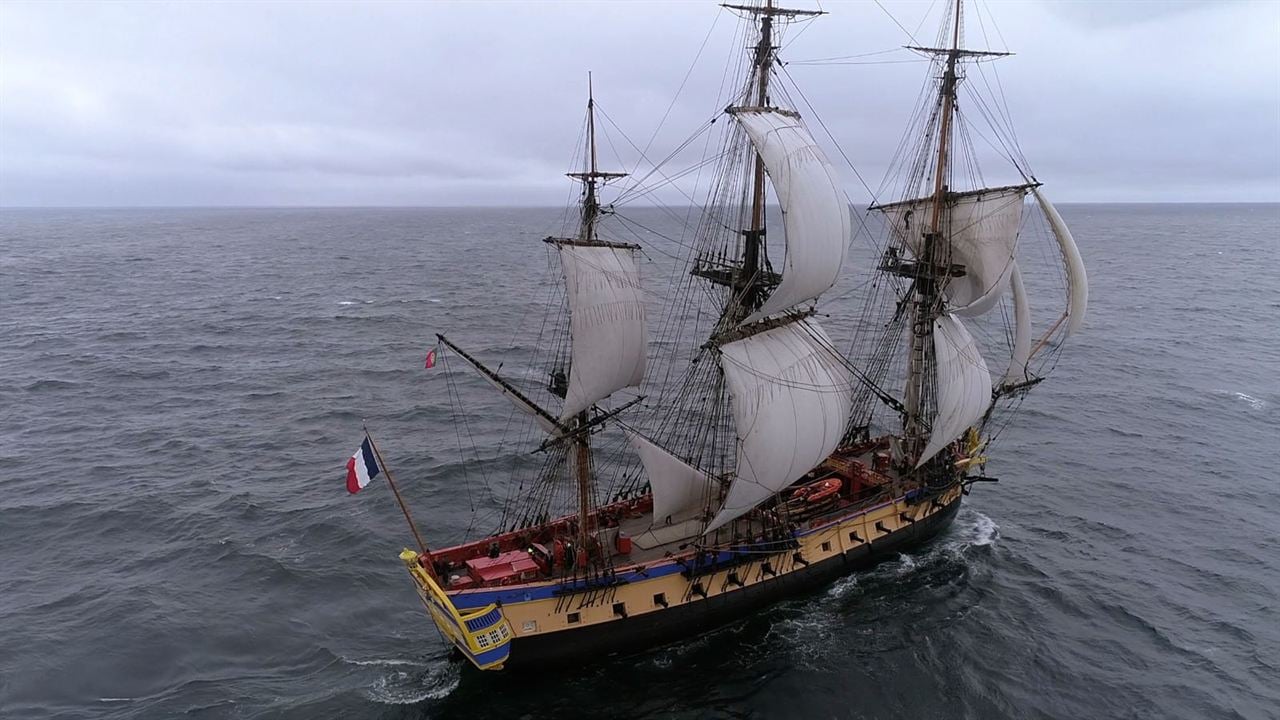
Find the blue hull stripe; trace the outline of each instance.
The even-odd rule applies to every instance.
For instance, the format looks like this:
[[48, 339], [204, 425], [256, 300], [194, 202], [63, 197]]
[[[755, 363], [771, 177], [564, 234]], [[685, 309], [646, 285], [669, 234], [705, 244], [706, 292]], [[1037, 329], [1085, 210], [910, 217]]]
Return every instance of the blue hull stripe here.
[[499, 661], [505, 660], [510, 654], [511, 649], [510, 642], [492, 649], [484, 651], [478, 654], [473, 654], [470, 650], [455, 643], [455, 647], [457, 647], [473, 661], [477, 666], [484, 666]]

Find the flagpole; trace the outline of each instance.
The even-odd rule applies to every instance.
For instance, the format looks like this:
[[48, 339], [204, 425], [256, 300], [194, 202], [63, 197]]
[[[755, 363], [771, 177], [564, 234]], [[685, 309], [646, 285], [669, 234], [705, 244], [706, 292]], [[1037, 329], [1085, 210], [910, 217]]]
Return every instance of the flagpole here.
[[[381, 469], [386, 472], [388, 482], [420, 549], [421, 554], [430, 560], [431, 556], [401, 496], [395, 483], [390, 469], [383, 459], [368, 430], [363, 427]], [[434, 576], [434, 567], [431, 572]]]

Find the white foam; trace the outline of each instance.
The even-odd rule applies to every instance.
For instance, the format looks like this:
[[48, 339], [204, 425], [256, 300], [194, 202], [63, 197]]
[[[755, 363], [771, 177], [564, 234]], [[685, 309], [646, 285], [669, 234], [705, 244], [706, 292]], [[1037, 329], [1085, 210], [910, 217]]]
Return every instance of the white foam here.
[[972, 514], [976, 516], [974, 524], [966, 531], [969, 538], [969, 544], [973, 546], [983, 546], [992, 544], [1000, 535], [998, 525], [989, 517], [975, 510]]
[[1229, 396], [1239, 401], [1245, 402], [1254, 410], [1262, 410], [1266, 408], [1268, 404], [1266, 400], [1248, 394], [1243, 392], [1226, 390], [1220, 388], [1213, 391], [1217, 394], [1225, 396]]
[[432, 664], [416, 660], [402, 659], [377, 659], [355, 660], [348, 660], [344, 658], [345, 661], [351, 664], [362, 666], [405, 666], [430, 667]]
[[1261, 410], [1265, 408], [1267, 404], [1266, 401], [1241, 392], [1234, 392], [1233, 394], [1237, 399], [1245, 401], [1255, 410]]
[[[440, 661], [427, 666], [411, 661], [383, 660], [363, 661], [368, 664], [406, 664], [429, 668], [425, 673], [419, 672], [396, 670], [380, 677], [370, 686], [367, 695], [373, 701], [391, 705], [411, 705], [430, 700], [439, 700], [451, 694], [459, 685], [461, 674], [458, 664], [447, 661]], [[362, 661], [350, 661], [361, 665]]]
[[339, 301], [337, 304], [345, 306], [354, 305], [357, 303], [354, 301]]

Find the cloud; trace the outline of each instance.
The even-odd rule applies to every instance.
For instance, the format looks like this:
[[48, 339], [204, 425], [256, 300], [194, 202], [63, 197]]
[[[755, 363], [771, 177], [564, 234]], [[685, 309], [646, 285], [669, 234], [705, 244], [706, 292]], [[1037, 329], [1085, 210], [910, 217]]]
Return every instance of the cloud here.
[[[595, 74], [604, 161], [631, 170], [652, 135], [651, 159], [661, 159], [727, 104], [747, 55], [737, 18], [712, 3], [413, 3], [73, 4], [0, 4], [0, 205], [555, 204], [563, 201], [581, 132], [587, 69]], [[1273, 3], [1060, 3], [966, 3], [966, 45], [1017, 51], [997, 66], [970, 70], [969, 85], [1002, 89], [1019, 143], [1037, 175], [1063, 200], [1280, 200], [1280, 7]], [[943, 4], [885, 3], [897, 22], [871, 4], [824, 4], [832, 15], [791, 27], [783, 37], [784, 85], [794, 84], [790, 100], [809, 116], [807, 100], [871, 189], [878, 190], [929, 69], [902, 51], [864, 58], [886, 64], [810, 65], [803, 60], [891, 50], [916, 38], [932, 41]], [[707, 145], [699, 139], [665, 169], [671, 174], [698, 161]], [[846, 166], [850, 195], [859, 203], [870, 195]]]

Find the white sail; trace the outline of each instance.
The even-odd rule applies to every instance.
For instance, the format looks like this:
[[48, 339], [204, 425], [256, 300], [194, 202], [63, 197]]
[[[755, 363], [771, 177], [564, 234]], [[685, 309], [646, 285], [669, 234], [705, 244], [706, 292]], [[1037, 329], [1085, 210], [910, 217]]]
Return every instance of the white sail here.
[[720, 511], [706, 528], [709, 532], [742, 515], [804, 475], [828, 456], [840, 443], [851, 407], [852, 376], [823, 330], [812, 320], [801, 320], [722, 345], [720, 360], [730, 398], [738, 441], [736, 474]]
[[1029, 302], [1019, 267], [1015, 261], [1010, 274], [1010, 285], [1014, 308], [1014, 332], [1010, 365], [1004, 377], [1004, 383], [1016, 383], [1028, 379], [1027, 365], [1030, 357], [1032, 327], [1031, 323]]
[[932, 423], [930, 436], [917, 464], [921, 465], [963, 434], [983, 417], [992, 401], [992, 383], [990, 373], [974, 339], [958, 318], [949, 314], [944, 314], [935, 321], [933, 334], [937, 377], [936, 388], [937, 411]]
[[1068, 291], [1067, 318], [1067, 335], [1075, 333], [1082, 325], [1087, 308], [1088, 298], [1088, 281], [1083, 261], [1070, 231], [1056, 209], [1037, 187], [1033, 192], [1053, 231], [1061, 252], [1067, 276]]
[[641, 284], [633, 250], [625, 247], [560, 243], [559, 249], [570, 311], [571, 359], [568, 388], [561, 417], [562, 422], [585, 410], [619, 389], [639, 384], [644, 377], [647, 346], [647, 334]]
[[[942, 235], [950, 240], [950, 263], [964, 265], [964, 275], [950, 278], [945, 289], [949, 311], [960, 315], [977, 316], [990, 311], [998, 301], [1013, 266], [1027, 185], [964, 194], [952, 201], [943, 221]], [[892, 230], [918, 258], [922, 250], [923, 233], [929, 222], [933, 199], [925, 198], [886, 206], [885, 210]]]
[[779, 201], [783, 215], [786, 244], [786, 253], [781, 282], [760, 308], [742, 321], [746, 324], [817, 298], [835, 283], [845, 256], [851, 230], [849, 202], [830, 163], [796, 113], [770, 108], [735, 109], [732, 114], [740, 122], [763, 161]]
[[680, 459], [637, 433], [626, 431], [627, 438], [643, 464], [653, 495], [653, 514], [654, 524], [663, 525], [669, 517], [674, 523], [686, 519], [701, 510], [709, 497], [713, 482], [710, 476]]

